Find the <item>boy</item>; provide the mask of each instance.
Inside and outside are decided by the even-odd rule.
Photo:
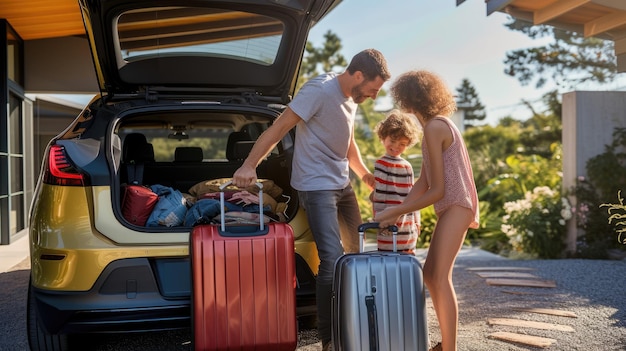
[[[392,110],[385,119],[377,124],[375,130],[385,149],[385,155],[376,160],[374,173],[375,181],[375,188],[371,196],[373,207],[374,215],[388,207],[400,204],[412,188],[414,180],[412,165],[401,156],[404,151],[417,143],[419,136],[419,130],[412,117],[397,110]],[[397,250],[413,254],[420,229],[420,212],[411,212],[401,216],[396,224],[398,228],[397,243]],[[386,229],[382,229],[379,233],[377,239],[379,251],[393,251],[393,239],[390,232]]]

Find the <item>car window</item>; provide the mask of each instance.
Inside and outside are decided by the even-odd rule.
[[[123,60],[128,61],[138,60],[144,57],[157,57],[173,55],[197,55],[220,56],[254,62],[258,64],[271,65],[275,60],[283,32],[283,24],[277,19],[253,13],[220,9],[188,7],[154,7],[125,12],[120,15],[117,22],[118,46]],[[119,61],[120,67],[124,63]]]
[[[199,147],[202,149],[203,161],[226,161],[226,146],[228,137],[232,130],[227,128],[198,128],[179,132],[160,129],[152,129],[126,128],[119,134],[123,141],[125,136],[132,133],[142,133],[146,138],[147,142],[151,144],[154,151],[154,161],[159,162],[172,162],[175,158],[175,152],[176,148]]]

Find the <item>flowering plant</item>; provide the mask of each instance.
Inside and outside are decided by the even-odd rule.
[[[626,204],[624,203],[624,199],[621,195],[621,189],[618,193],[618,199],[619,203],[615,203],[601,204],[600,207],[608,207],[607,211],[609,215],[608,220],[609,224],[614,224],[616,231],[618,235],[618,242],[626,245]]]
[[[524,198],[504,203],[505,215],[501,229],[509,238],[510,243],[515,250],[538,256],[542,258],[557,258],[561,256],[564,246],[564,241],[566,230],[565,224],[572,216],[572,210],[568,200],[560,195],[560,193],[545,186],[534,187],[532,192],[528,191],[524,194]]]

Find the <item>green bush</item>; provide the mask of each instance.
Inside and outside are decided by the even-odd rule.
[[[505,203],[504,207],[506,214],[503,218],[502,231],[508,236],[513,249],[519,252],[535,255],[540,258],[560,258],[564,248],[564,239],[566,231],[565,223],[572,215],[570,204],[566,198],[561,197],[560,193],[545,186],[541,186],[525,193],[524,198]]]
[[[479,228],[475,229],[470,229],[468,232],[468,239],[473,243],[479,245],[481,249],[498,254],[505,255],[511,250],[511,245],[509,242],[507,235],[502,232],[501,228],[504,211],[500,205],[500,208],[495,208],[490,202],[484,201],[479,201],[480,219]]]

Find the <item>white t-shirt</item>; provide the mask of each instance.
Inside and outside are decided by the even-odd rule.
[[[297,124],[293,160],[291,184],[294,189],[302,191],[329,190],[337,190],[345,188],[349,183],[349,165],[347,155],[352,136],[355,116],[358,106],[351,97],[345,97],[339,85],[336,73],[326,73],[308,81],[299,91],[289,106],[303,121]]]

